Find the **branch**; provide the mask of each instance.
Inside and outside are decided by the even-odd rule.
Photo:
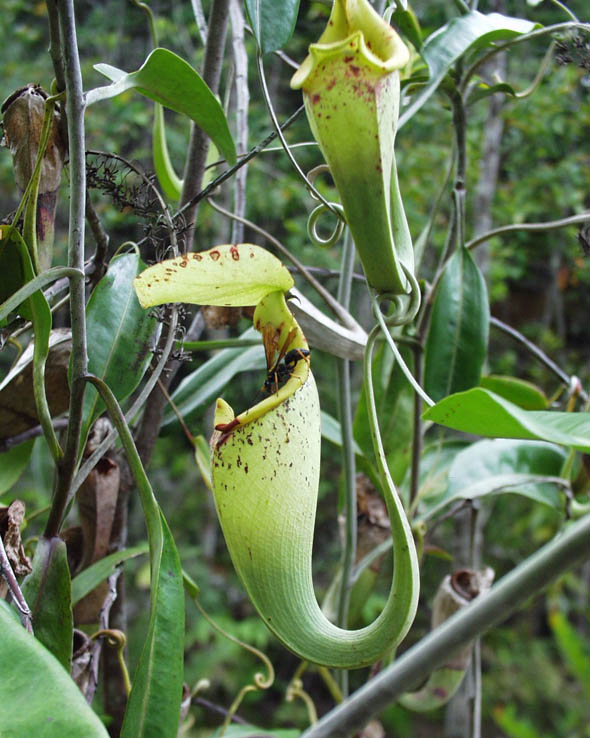
[[[543,364],[568,387],[571,385],[571,377],[546,355],[540,348],[530,341],[521,333],[512,327],[491,315],[489,323],[499,329],[521,344]],[[587,393],[582,390],[578,394],[585,403],[589,400]]]
[[[426,678],[433,670],[448,661],[458,648],[507,618],[528,599],[540,591],[561,574],[590,557],[590,514],[573,524],[503,578],[485,595],[477,598],[468,606],[452,617],[403,654],[397,661],[327,714],[314,726],[303,733],[301,738],[343,738],[362,728],[370,719],[389,705],[402,693]]]

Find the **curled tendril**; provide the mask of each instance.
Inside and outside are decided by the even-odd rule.
[[[378,320],[383,320],[388,327],[392,327],[405,325],[413,321],[419,310],[421,302],[421,293],[419,285],[415,276],[404,264],[400,262],[405,275],[410,284],[410,293],[408,296],[400,295],[391,295],[387,293],[380,293],[373,299],[373,311]],[[390,310],[385,316],[381,310],[381,302],[387,300],[393,304]]]
[[[317,223],[322,214],[328,210],[322,203],[313,210],[308,219],[307,226],[308,237],[314,242],[314,244],[323,248],[329,248],[335,245],[341,237],[346,223],[341,219],[338,220],[332,232],[327,238],[323,238],[317,231]],[[343,213],[343,209],[338,203],[331,203],[332,207],[339,212]]]
[[[131,691],[131,682],[124,656],[124,650],[126,643],[126,636],[123,631],[116,629],[104,629],[96,632],[90,636],[90,640],[94,640],[100,637],[104,638],[107,645],[111,648],[117,649],[117,655],[119,664],[123,678],[124,686],[127,698]]]
[[[303,683],[300,678],[294,677],[291,681],[286,692],[285,698],[287,702],[292,702],[298,698],[303,701],[307,709],[309,721],[312,725],[318,722],[317,711],[314,703],[311,697],[303,688]]]
[[[321,203],[313,210],[308,219],[307,226],[308,235],[314,244],[323,248],[329,248],[336,244],[342,235],[345,226],[344,209],[340,204],[333,202],[329,202],[330,208],[326,207],[325,203]],[[338,220],[331,234],[327,238],[323,238],[317,231],[317,223],[320,217],[328,210],[339,215]],[[307,178],[311,184],[315,187],[315,181],[318,176],[325,173],[330,173],[329,168],[325,163],[314,168],[307,173]],[[319,200],[314,190],[309,189],[311,197],[315,200]]]
[[[274,682],[275,675],[273,666],[271,662],[265,654],[256,648],[243,642],[220,627],[207,613],[196,598],[192,598],[197,608],[211,626],[224,637],[240,646],[259,658],[263,663],[267,670],[267,675],[260,672],[255,673],[253,679],[255,684],[250,684],[243,687],[234,700],[219,731],[219,738],[221,738],[227,729],[233,716],[238,709],[246,694],[253,691],[270,688]]]

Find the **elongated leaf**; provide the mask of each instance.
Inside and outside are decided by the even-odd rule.
[[[33,629],[36,637],[55,657],[69,673],[72,652],[73,624],[71,593],[71,583],[65,542],[59,537],[49,539],[41,537],[38,541],[33,562],[33,572],[23,581],[22,590],[32,612]]]
[[[115,552],[99,560],[78,574],[72,581],[72,604],[74,605],[106,579],[114,572],[117,566],[131,558],[147,553],[149,551],[147,542],[130,548]]]
[[[480,386],[495,393],[526,410],[545,410],[548,406],[548,400],[544,393],[535,385],[529,382],[510,376],[490,375],[481,378]]]
[[[425,375],[424,384],[427,393],[436,401],[452,393],[468,389],[479,384],[483,364],[486,355],[489,325],[489,309],[486,286],[480,271],[469,252],[464,248],[454,254],[447,264],[436,294],[425,349]]]
[[[162,106],[156,103],[154,107],[153,146],[153,152],[154,168],[161,188],[166,198],[175,201],[179,199],[181,195],[183,183],[176,173],[172,164],[167,146],[165,126],[164,113]]]
[[[538,24],[519,18],[511,17],[496,13],[485,15],[477,11],[473,11],[462,16],[455,18],[429,36],[425,41],[420,51],[430,70],[430,81],[403,112],[399,123],[400,127],[419,110],[435,91],[444,77],[450,69],[465,53],[490,45],[494,42],[506,40],[528,33],[537,28]]]
[[[113,81],[111,85],[94,89],[86,93],[87,104],[114,97],[130,89],[134,89],[149,98],[179,113],[187,115],[209,136],[230,164],[234,164],[236,160],[235,147],[224,112],[218,100],[197,72],[183,59],[167,49],[159,48],[152,51],[140,69],[129,74],[108,64],[99,64],[94,66],[98,71]]]
[[[266,363],[262,342],[259,346],[253,346],[248,348],[224,349],[217,353],[188,376],[184,378],[172,395],[172,399],[184,417],[203,409],[218,397],[229,382],[240,372],[265,369]],[[169,407],[164,414],[163,426],[177,421],[176,415]],[[259,338],[258,332],[251,328],[242,334],[241,338]]]
[[[145,517],[150,531],[151,599],[149,628],[134,678],[121,732],[121,738],[176,738],[180,713],[183,678],[184,598],[182,571],[178,554],[173,538],[163,516],[154,500]],[[152,517],[157,512],[158,522]]]
[[[16,482],[22,473],[28,462],[32,452],[34,440],[30,440],[15,447],[4,453],[0,454],[0,495],[9,490]]]
[[[89,360],[89,371],[107,383],[119,401],[129,396],[140,382],[151,360],[153,343],[157,320],[139,306],[132,283],[141,268],[141,262],[137,254],[129,253],[113,259],[105,276],[99,283],[92,294],[87,307],[87,336]],[[84,411],[84,427],[87,434],[91,424],[104,409],[104,404],[93,387],[88,387],[85,394]]]
[[[0,280],[0,305],[26,283],[26,279],[16,238],[12,237],[16,232],[7,226],[0,227],[0,272],[2,275],[2,280]],[[19,307],[26,310],[26,302]],[[29,310],[28,315],[24,316],[30,319],[31,315]]]
[[[288,41],[292,34],[296,23],[299,6],[299,0],[246,0],[245,4],[249,21],[258,44],[263,54],[269,53],[279,49]]]
[[[29,736],[46,738],[108,738],[108,733],[98,717],[87,703],[79,689],[68,673],[48,650],[34,637],[27,633],[13,616],[5,602],[0,600],[0,663],[2,667],[0,671],[0,733],[3,738],[22,738]]]
[[[183,573],[175,543],[154,495],[123,414],[111,390],[102,380],[93,377],[88,378],[99,391],[108,408],[110,416],[118,431],[141,501],[148,532],[150,560],[150,614],[148,630],[134,678],[126,709],[120,738],[177,738],[183,683],[184,609]]]
[[[402,7],[403,4],[398,3],[396,8],[392,15],[391,20],[392,25],[402,33],[413,45],[419,51],[422,45],[422,34],[419,22],[413,10],[406,7]]]
[[[464,392],[455,394],[442,400],[425,412],[423,417],[450,428],[487,437],[510,438],[548,441],[590,453],[590,414],[546,411],[526,411],[488,390],[475,388]]]
[[[286,292],[294,285],[293,279],[288,271],[276,257],[261,247],[251,244],[243,243],[220,245],[206,251],[188,254],[153,265],[144,271],[135,281],[135,288],[142,306],[146,307],[171,302],[185,302],[193,304],[225,306],[255,306],[271,292],[280,291]]]
[[[519,494],[555,508],[560,508],[562,500],[558,487],[553,483],[546,482],[548,478],[559,478],[567,454],[559,447],[545,442],[504,440],[485,440],[474,443],[458,453],[449,469],[447,490],[435,498],[429,500],[425,509],[429,518],[450,502],[460,499],[474,499],[488,495],[509,492]]]

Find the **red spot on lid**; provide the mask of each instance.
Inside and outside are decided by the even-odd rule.
[[[238,261],[240,258],[238,247],[236,245],[232,245],[230,249],[230,252],[233,260]]]
[[[215,261],[219,260],[219,259],[221,255],[219,251],[220,250],[214,249],[216,250],[212,250],[209,254],[211,259]]]

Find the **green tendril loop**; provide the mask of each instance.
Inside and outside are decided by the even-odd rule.
[[[328,211],[325,205],[320,204],[313,210],[308,219],[307,226],[307,234],[314,244],[322,248],[329,248],[335,245],[341,237],[344,230],[345,224],[344,220],[339,218],[332,232],[327,238],[323,238],[317,231],[317,223],[322,214]],[[336,203],[331,203],[332,208],[336,210],[343,215],[343,207]]]
[[[421,291],[417,280],[414,274],[401,262],[402,268],[407,279],[410,284],[410,292],[408,296],[400,295],[395,295],[384,292],[377,294],[373,300],[373,311],[379,322],[383,321],[386,326],[393,327],[405,325],[413,321],[418,313],[421,303]],[[392,307],[388,313],[384,315],[381,309],[381,303],[384,301],[391,301]]]

